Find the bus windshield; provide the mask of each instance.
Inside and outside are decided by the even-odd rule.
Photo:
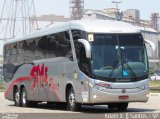
[[[101,79],[107,81],[116,81],[123,82],[123,81],[127,82],[141,80],[148,77],[148,63],[146,51],[143,38],[141,34],[94,34],[94,40],[92,43],[91,41],[92,53],[91,68],[93,77],[99,79]]]

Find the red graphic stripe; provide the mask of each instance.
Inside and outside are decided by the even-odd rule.
[[[56,92],[54,90],[50,90],[52,94],[56,97],[56,100],[60,102],[60,99]]]
[[[14,85],[22,82],[30,79],[30,77],[28,76],[24,77],[22,77],[15,80],[14,80],[7,90],[4,95],[6,97],[8,94],[12,89]]]
[[[13,81],[12,83],[7,90],[4,95],[6,97],[13,88],[15,84],[22,83],[20,82],[26,81],[31,79],[31,77],[29,76],[25,76],[27,77],[21,77]],[[56,96],[56,100],[59,101],[60,101],[60,99],[55,90],[54,89],[50,89],[51,93],[55,96]],[[34,82],[34,81],[33,80],[33,82]],[[30,88],[30,90],[31,90],[31,89]]]

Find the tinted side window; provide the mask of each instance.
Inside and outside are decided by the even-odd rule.
[[[56,57],[56,51],[58,47],[57,48],[58,42],[56,41],[56,37],[58,37],[54,34],[50,35],[49,34],[46,38],[46,57],[48,58],[52,58]]]
[[[33,39],[29,40],[26,40],[24,43],[25,52],[24,57],[24,61],[25,63],[30,62],[32,62],[34,59],[34,54],[36,45],[35,44],[35,40]]]
[[[15,43],[13,43],[6,46],[6,50],[7,56],[6,54],[7,58],[7,63],[16,63],[17,61],[17,56],[16,58],[17,50],[17,44]]]
[[[16,66],[13,64],[16,64],[17,60],[17,43],[11,43],[13,44],[6,45],[4,49],[5,57],[4,55],[5,59],[4,57],[3,71],[4,79],[6,81],[10,81],[16,70]]]
[[[17,63],[23,63],[24,59],[24,56],[23,56],[25,53],[23,46],[24,41],[20,41],[22,42],[18,42],[17,45]]]
[[[78,43],[78,39],[86,39],[87,41],[87,33],[83,31],[77,30],[72,30],[72,34],[74,42],[74,43],[76,54],[77,59],[78,63],[79,69],[87,75],[91,74],[90,73],[90,67],[89,69],[90,65],[90,61],[86,58],[86,54],[85,50],[84,45],[79,42]]]
[[[36,38],[36,48],[35,55],[35,59],[45,59],[46,57],[46,43],[47,37],[46,36],[42,36],[44,37]]]
[[[79,42],[78,43],[78,39],[87,39],[87,35],[86,32],[79,30],[72,30],[72,34],[74,42],[74,43],[76,54],[77,59],[79,63],[80,64],[79,60],[80,61],[81,54],[81,50],[83,45]],[[80,66],[81,65],[79,65],[79,66]]]
[[[48,35],[46,39],[46,56],[47,58],[60,57],[68,57],[68,58],[72,56],[71,47],[69,33],[68,31],[64,31],[66,32],[62,32],[54,34]]]
[[[77,30],[72,30],[72,34],[73,38],[74,41],[80,39],[87,39],[87,33],[85,31]]]
[[[9,58],[10,52],[10,46],[9,45],[5,45],[4,50],[4,61],[2,62],[7,63]]]

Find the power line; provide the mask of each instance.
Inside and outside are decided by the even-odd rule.
[[[36,12],[34,2],[34,0],[4,0],[1,16],[0,20],[1,28],[1,29],[5,29],[2,32],[4,38],[0,38],[2,39],[6,39],[11,38],[11,39],[21,35],[25,35],[33,31],[34,30],[38,29],[38,25],[36,17]]]

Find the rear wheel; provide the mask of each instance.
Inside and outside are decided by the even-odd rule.
[[[128,103],[120,103],[116,105],[117,109],[121,111],[125,111],[128,107]]]
[[[25,88],[22,88],[21,95],[22,108],[23,107],[27,107],[32,105],[32,103],[31,102],[27,100],[27,93]],[[34,103],[33,102],[33,104],[34,104]]]
[[[18,88],[15,88],[14,95],[14,100],[15,106],[21,106],[20,96],[20,92],[19,92]]]
[[[80,104],[77,103],[75,99],[75,94],[73,88],[71,87],[67,95],[67,110],[72,111],[78,111],[80,107]]]

